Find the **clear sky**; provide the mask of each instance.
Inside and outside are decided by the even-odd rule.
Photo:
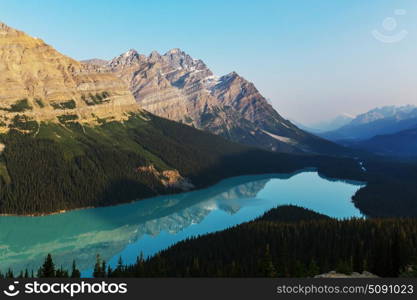
[[[262,93],[284,117],[310,124],[343,113],[357,114],[377,106],[396,104],[417,104],[417,0],[274,0],[182,1],[102,0],[0,0],[0,20],[11,26],[41,38],[65,54],[77,59],[98,58],[109,59],[133,48],[147,55],[154,49],[163,53],[172,48],[181,48],[195,58],[201,58],[218,76],[235,71],[254,83]]]

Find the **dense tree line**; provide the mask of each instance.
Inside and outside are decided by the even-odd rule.
[[[380,276],[395,277],[407,272],[410,266],[417,263],[417,219],[362,219],[340,220],[332,219],[301,208],[290,206],[272,210],[259,219],[219,232],[183,241],[147,260],[139,259],[137,263],[123,268],[122,276],[135,277],[162,276],[175,277],[202,276],[249,277],[258,276],[301,277],[312,276],[334,270],[345,273],[368,271]],[[119,276],[120,272],[116,274],[110,273],[109,276]]]
[[[353,198],[354,204],[366,214],[370,216],[377,217],[410,216],[417,217],[417,163],[413,162],[401,162],[381,159],[370,159],[367,163],[369,171],[367,178],[368,185],[359,191]]]
[[[282,206],[268,212],[263,216],[251,222],[245,223],[223,231],[185,240],[147,259],[140,255],[134,265],[124,265],[121,258],[113,270],[97,255],[93,276],[98,278],[105,277],[310,277],[333,270],[347,274],[366,270],[383,277],[393,277],[402,276],[417,277],[417,219],[362,219],[336,220],[309,210],[293,206]],[[74,263],[71,271],[55,268],[49,254],[35,276],[40,277],[79,277],[79,272]],[[29,271],[21,272],[19,276],[31,276]],[[9,271],[4,276],[9,277],[14,275]]]
[[[0,165],[4,166],[0,179],[0,213],[25,214],[46,213],[75,208],[116,204],[165,193],[179,192],[178,190],[164,187],[154,174],[138,171],[139,167],[153,164],[158,170],[177,169],[181,175],[188,177],[197,188],[205,187],[227,177],[245,174],[280,172],[291,172],[312,164],[310,157],[296,156],[274,153],[229,142],[220,137],[174,122],[149,115],[150,120],[144,121],[140,116],[133,116],[130,120],[123,123],[111,122],[95,127],[83,127],[76,123],[67,122],[65,126],[43,123],[32,130],[32,134],[24,134],[17,130],[11,129],[8,134],[0,136],[0,141],[6,145],[0,156]]]
[[[84,207],[93,207],[121,203],[161,194],[179,192],[178,189],[164,187],[156,174],[138,171],[138,167],[154,165],[158,171],[175,168],[198,188],[205,187],[227,177],[248,174],[291,172],[307,167],[316,167],[323,176],[368,182],[367,186],[361,189],[353,199],[356,205],[369,216],[417,216],[417,166],[414,162],[400,163],[370,157],[365,160],[367,171],[362,171],[357,160],[347,157],[333,157],[276,153],[240,145],[211,134],[145,113],[131,116],[129,120],[122,122],[107,122],[100,119],[100,126],[83,126],[70,120],[61,125],[55,124],[37,124],[34,120],[18,119],[8,133],[0,135],[0,142],[6,146],[0,156],[0,213],[21,214],[37,214]]]
[[[77,123],[67,122],[66,126],[43,123],[32,130],[32,134],[25,134],[15,128],[0,137],[0,142],[6,146],[0,156],[0,213],[23,214],[31,214],[46,213],[75,208],[117,204],[160,194],[178,192],[178,190],[164,186],[157,174],[138,170],[140,166],[154,165],[159,172],[168,169],[177,169],[184,176],[190,178],[195,187],[203,187],[230,176],[252,173],[294,171],[302,165],[296,161],[289,161],[287,157],[260,150],[245,147],[226,141],[219,137],[170,121],[155,117],[147,122],[138,116],[133,116],[130,120],[123,123],[113,122],[94,127],[83,127]]]
[[[56,267],[53,261],[51,254],[48,254],[45,259],[41,267],[37,271],[35,274],[33,270],[30,271],[27,269],[23,271],[23,270],[18,274],[14,274],[11,268],[4,273],[0,272],[0,279],[5,278],[80,278],[81,274],[76,265],[75,259],[73,262],[72,267],[70,271],[63,269],[63,267],[57,268]]]
[[[356,168],[347,162],[348,160],[343,163],[337,160],[327,159],[318,160],[319,169],[321,174],[327,177],[357,180],[366,183],[353,197],[353,201],[358,208],[366,215],[370,217],[417,217],[417,164],[415,161],[403,162],[382,157],[372,156],[366,156],[363,160],[355,159]],[[358,166],[360,160],[365,167],[365,171],[359,169]]]

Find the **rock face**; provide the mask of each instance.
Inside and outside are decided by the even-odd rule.
[[[146,166],[138,167],[137,170],[138,172],[147,173],[152,175],[156,178],[166,187],[170,187],[177,188],[181,190],[186,191],[193,189],[194,185],[186,178],[182,177],[178,171],[179,170],[170,170],[158,171],[153,164]]]
[[[97,118],[106,119],[123,119],[128,112],[138,110],[138,106],[124,82],[109,73],[101,73],[89,65],[85,65],[60,53],[40,39],[34,38],[22,32],[9,27],[3,23],[0,23],[0,111],[0,124],[2,133],[7,131],[10,125],[16,122],[16,116],[37,122],[44,121],[58,122],[69,119],[80,122],[94,122]]]
[[[223,136],[233,141],[265,148],[273,151],[292,152],[334,152],[337,146],[301,130],[280,116],[259,92],[254,85],[234,72],[221,77],[216,77],[203,61],[194,59],[179,49],[173,49],[162,55],[154,51],[148,56],[143,55],[134,50],[130,50],[105,64],[102,62],[86,61],[102,72],[112,72],[127,83],[137,102],[145,109],[157,115]]]
[[[314,276],[314,278],[378,278],[378,276],[366,271],[361,272],[363,273],[354,272],[350,274],[337,273],[336,271],[330,271],[330,272]]]

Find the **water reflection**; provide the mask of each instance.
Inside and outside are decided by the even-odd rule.
[[[237,177],[225,180],[216,185],[206,189],[182,194],[156,197],[129,204],[110,207],[74,211],[63,214],[40,217],[0,217],[0,267],[3,271],[10,267],[16,272],[26,268],[36,270],[47,253],[52,253],[55,263],[68,269],[74,258],[86,277],[90,274],[97,252],[113,265],[121,254],[125,262],[132,262],[140,252],[150,255],[188,237],[223,229],[255,218],[271,208],[281,204],[293,203],[326,212],[328,206],[334,207],[328,214],[338,217],[360,216],[360,212],[350,203],[350,198],[360,186],[350,184],[343,182],[332,182],[319,177],[314,171],[300,174],[275,174]]]

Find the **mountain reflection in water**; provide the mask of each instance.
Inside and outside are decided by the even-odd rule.
[[[303,206],[339,218],[361,216],[360,212],[352,204],[350,199],[361,185],[338,181],[331,181],[319,177],[315,171],[291,174],[274,174],[234,177],[202,190],[173,195],[155,197],[133,203],[110,207],[78,210],[60,214],[38,217],[24,217],[6,216],[0,217],[0,269],[4,271],[11,267],[16,273],[25,268],[36,272],[47,253],[51,253],[57,266],[62,266],[69,269],[74,258],[85,276],[89,276],[97,253],[111,265],[115,265],[120,255],[126,263],[132,263],[141,252],[146,256],[151,255],[177,242],[190,237],[220,230],[254,219],[273,207],[284,204],[293,204]]]

